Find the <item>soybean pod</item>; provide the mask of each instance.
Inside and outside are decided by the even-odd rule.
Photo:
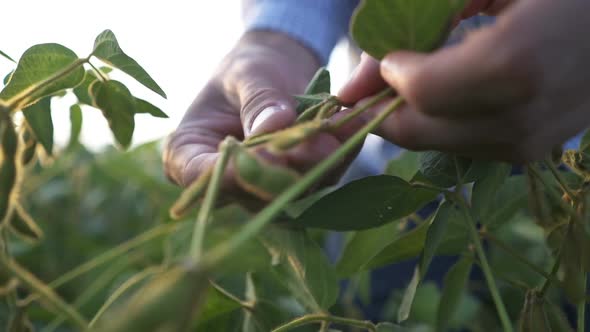
[[[270,152],[281,152],[289,149],[299,144],[308,138],[320,132],[328,127],[328,122],[324,120],[318,119],[317,120],[306,122],[286,129],[276,133],[274,138],[267,143],[268,148]]]

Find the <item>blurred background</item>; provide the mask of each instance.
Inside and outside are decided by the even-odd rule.
[[[26,49],[34,44],[54,42],[70,48],[80,56],[85,56],[91,51],[95,36],[105,29],[111,29],[116,35],[123,50],[140,63],[169,96],[166,101],[119,72],[112,73],[113,78],[124,82],[136,96],[147,100],[158,106],[169,115],[170,119],[158,119],[147,116],[137,116],[134,140],[135,145],[163,137],[175,129],[186,109],[206,82],[222,58],[232,47],[242,33],[241,0],[193,1],[122,1],[118,0],[88,1],[64,0],[47,1],[41,0],[27,1],[3,0],[2,11],[12,15],[3,15],[4,32],[0,32],[0,48],[16,60]],[[106,121],[97,110],[85,107],[85,121],[81,138],[82,142],[94,150],[113,143]],[[75,100],[70,96],[61,99],[55,98],[53,102],[54,109],[53,116],[56,127],[56,143],[63,144],[67,141],[69,131],[68,108]],[[348,65],[346,45],[340,44],[329,63],[332,70],[334,93],[347,77]],[[2,59],[0,63],[0,74],[4,75],[13,69],[13,64]]]

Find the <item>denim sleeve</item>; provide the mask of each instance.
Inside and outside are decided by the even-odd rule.
[[[243,15],[246,31],[255,30],[272,30],[282,32],[297,40],[314,51],[324,66],[328,61],[329,57],[338,40],[347,35],[350,18],[354,9],[359,2],[356,0],[243,0]]]

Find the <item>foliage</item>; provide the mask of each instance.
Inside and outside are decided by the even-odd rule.
[[[436,151],[408,152],[391,161],[383,175],[361,179],[334,190],[310,193],[309,189],[363,142],[366,135],[405,101],[387,88],[334,123],[328,119],[344,107],[330,92],[329,72],[321,68],[301,97],[297,124],[282,131],[252,137],[241,143],[230,137],[222,143],[218,163],[182,192],[164,179],[157,142],[123,152],[112,149],[93,154],[78,142],[84,113],[80,105],[99,109],[108,121],[118,146],[126,148],[131,144],[136,114],[166,117],[161,110],[134,95],[120,82],[109,79],[109,71],[119,69],[165,98],[163,91],[135,60],[123,52],[111,30],[98,35],[92,54],[84,59],[59,44],[35,45],[22,55],[0,94],[0,220],[0,325],[10,331],[53,330],[130,331],[335,331],[354,329],[376,332],[469,330],[474,331],[573,331],[562,307],[565,302],[577,307],[577,331],[585,331],[586,274],[590,268],[590,195],[587,134],[579,150],[565,151],[562,161],[575,172],[567,172],[551,160],[526,165],[521,175],[510,175],[513,167],[504,163],[476,161]],[[450,0],[364,0],[356,13],[351,30],[359,45],[378,58],[397,49],[429,51],[437,47],[462,2]],[[304,174],[269,163],[252,150],[264,146],[270,154],[281,154],[316,133],[336,129],[385,99],[390,104],[331,155]],[[353,296],[367,297],[368,274],[376,268],[411,260],[416,266],[406,289],[396,289],[390,296],[381,323],[363,320]],[[51,98],[72,92],[79,101],[70,108],[71,138],[66,147],[54,147]],[[221,191],[221,180],[227,166],[234,168],[237,186],[262,209],[251,211]],[[321,248],[322,241],[336,231],[346,239],[340,258],[332,265]],[[439,256],[455,257],[440,287],[429,281],[429,270]],[[99,59],[111,67],[98,68],[89,62]],[[339,289],[341,279],[349,279],[349,288]],[[426,204],[437,208],[424,210]]]

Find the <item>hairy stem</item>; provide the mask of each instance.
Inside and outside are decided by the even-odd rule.
[[[371,332],[376,332],[377,330],[376,326],[372,322],[352,319],[334,316],[323,314],[310,314],[295,319],[271,331],[274,332],[283,332],[288,331],[307,324],[328,322],[333,323],[341,324],[364,329]]]
[[[0,256],[0,266],[11,273],[25,286],[31,291],[36,293],[55,309],[66,317],[71,322],[77,326],[82,330],[86,329],[88,324],[84,317],[56,294],[53,290],[31,273],[19,265],[13,260],[7,259],[6,257]]]
[[[194,261],[198,261],[202,255],[203,247],[203,243],[206,226],[217,199],[221,186],[226,167],[228,163],[232,150],[232,144],[236,144],[233,138],[228,138],[220,144],[220,154],[216,163],[202,204],[200,208],[194,228],[190,251],[190,256]]]
[[[7,107],[11,113],[21,108],[28,100],[33,94],[39,91],[47,86],[52,83],[66,76],[72,72],[80,66],[88,62],[88,58],[81,58],[83,59],[78,59],[66,67],[59,71],[54,73],[50,76],[44,80],[26,89],[13,97],[7,101]]]
[[[567,184],[565,180],[554,165],[552,160],[548,158],[543,162],[553,175],[556,180],[559,184],[562,189],[572,200],[576,200],[576,197],[571,189]]]
[[[247,222],[240,232],[215,247],[203,256],[203,264],[205,267],[218,264],[225,256],[237,249],[254,236],[267,224],[275,217],[282,212],[284,206],[306,191],[310,187],[338,164],[351,152],[358,146],[362,144],[366,136],[380,125],[389,115],[393,113],[402,102],[402,98],[398,97],[382,112],[373,119],[348,140],[344,143],[333,153],[313,168],[294,185],[274,199],[274,201],[256,215],[254,218]]]

